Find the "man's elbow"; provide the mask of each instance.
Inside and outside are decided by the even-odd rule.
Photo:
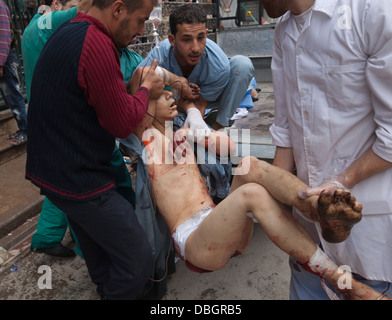
[[[129,126],[124,126],[115,130],[116,131],[114,135],[115,137],[123,139],[127,138],[129,135],[133,133],[136,128],[136,126],[132,126],[128,125]]]
[[[212,137],[212,139],[209,143],[209,149],[214,149],[214,153],[218,156],[231,156],[235,154],[237,149],[236,144],[235,142],[226,135],[220,135],[219,133],[214,137]]]
[[[117,138],[124,139],[126,138],[135,130],[136,126],[125,123],[117,122],[116,125],[101,122],[101,125],[108,133]]]
[[[222,151],[220,155],[223,156],[232,156],[236,154],[237,150],[237,146],[235,142],[229,138],[226,144],[225,143],[225,148],[224,148],[226,152],[223,152],[226,154],[222,154]]]
[[[230,156],[231,156],[235,155],[237,151],[237,147],[236,143],[232,140],[230,138],[229,147],[229,152]]]

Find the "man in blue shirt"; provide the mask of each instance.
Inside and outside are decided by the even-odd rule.
[[[198,84],[201,95],[190,104],[179,106],[181,111],[187,114],[186,126],[190,127],[191,131],[196,135],[198,129],[210,130],[202,118],[207,109],[218,109],[215,122],[211,124],[212,129],[217,130],[229,126],[229,121],[246,93],[249,83],[253,76],[254,68],[249,58],[242,56],[235,56],[229,59],[220,47],[214,41],[207,39],[206,14],[199,6],[187,4],[174,9],[170,16],[170,24],[171,34],[150,52],[148,56],[139,66],[150,65],[153,59],[157,59],[162,67],[179,76],[187,78],[190,83]]]

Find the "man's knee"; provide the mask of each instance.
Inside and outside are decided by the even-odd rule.
[[[255,70],[252,62],[248,57],[241,55],[237,55],[230,58],[230,66],[232,70],[235,70],[235,72],[241,74],[246,75],[250,77],[250,80],[253,76]]]
[[[260,173],[263,168],[269,164],[264,161],[260,160],[254,156],[247,156],[242,159],[237,167],[236,174],[237,175],[241,175],[245,176],[242,178],[251,178],[251,180],[254,180],[253,175]]]
[[[238,166],[247,165],[251,167],[253,167],[259,163],[260,161],[257,157],[248,155],[250,156],[245,156],[240,162]]]
[[[240,198],[247,206],[251,206],[252,207],[255,205],[259,205],[266,196],[268,196],[268,192],[264,187],[259,184],[251,182],[245,184],[238,188],[238,190],[241,194],[240,193]]]

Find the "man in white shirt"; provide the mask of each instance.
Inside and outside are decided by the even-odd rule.
[[[276,102],[275,121],[270,130],[277,148],[274,164],[291,171],[296,167],[298,177],[311,187],[300,194],[304,198],[326,189],[334,189],[343,186],[349,189],[363,205],[363,219],[353,229],[349,238],[341,243],[328,243],[321,235],[320,225],[306,219],[296,210],[295,216],[332,259],[339,265],[346,265],[361,279],[382,293],[391,294],[392,270],[392,192],[392,21],[392,2],[388,0],[260,0],[269,15],[274,18],[282,16],[276,27],[272,68]],[[308,276],[295,262],[289,261],[292,268],[291,299],[322,299],[327,298],[317,277]]]

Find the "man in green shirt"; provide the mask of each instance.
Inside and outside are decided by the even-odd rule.
[[[75,17],[79,11],[84,12],[88,10],[91,5],[92,0],[85,1],[73,0],[45,0],[45,6],[41,6],[38,11],[24,31],[22,41],[22,53],[26,83],[27,98],[30,99],[30,90],[34,67],[43,48],[49,38],[58,27],[66,21]]]
[[[41,52],[48,39],[58,27],[66,21],[74,18],[78,12],[87,12],[91,5],[92,0],[45,0],[46,6],[43,8],[50,8],[50,12],[47,10],[42,13],[37,13],[30,22],[23,33],[22,46],[22,53],[24,65],[24,70],[26,82],[26,88],[28,101],[30,97],[30,89],[34,68]],[[125,48],[120,54],[121,64],[121,69],[124,75],[124,82],[128,81],[136,67],[142,60],[141,56]]]

